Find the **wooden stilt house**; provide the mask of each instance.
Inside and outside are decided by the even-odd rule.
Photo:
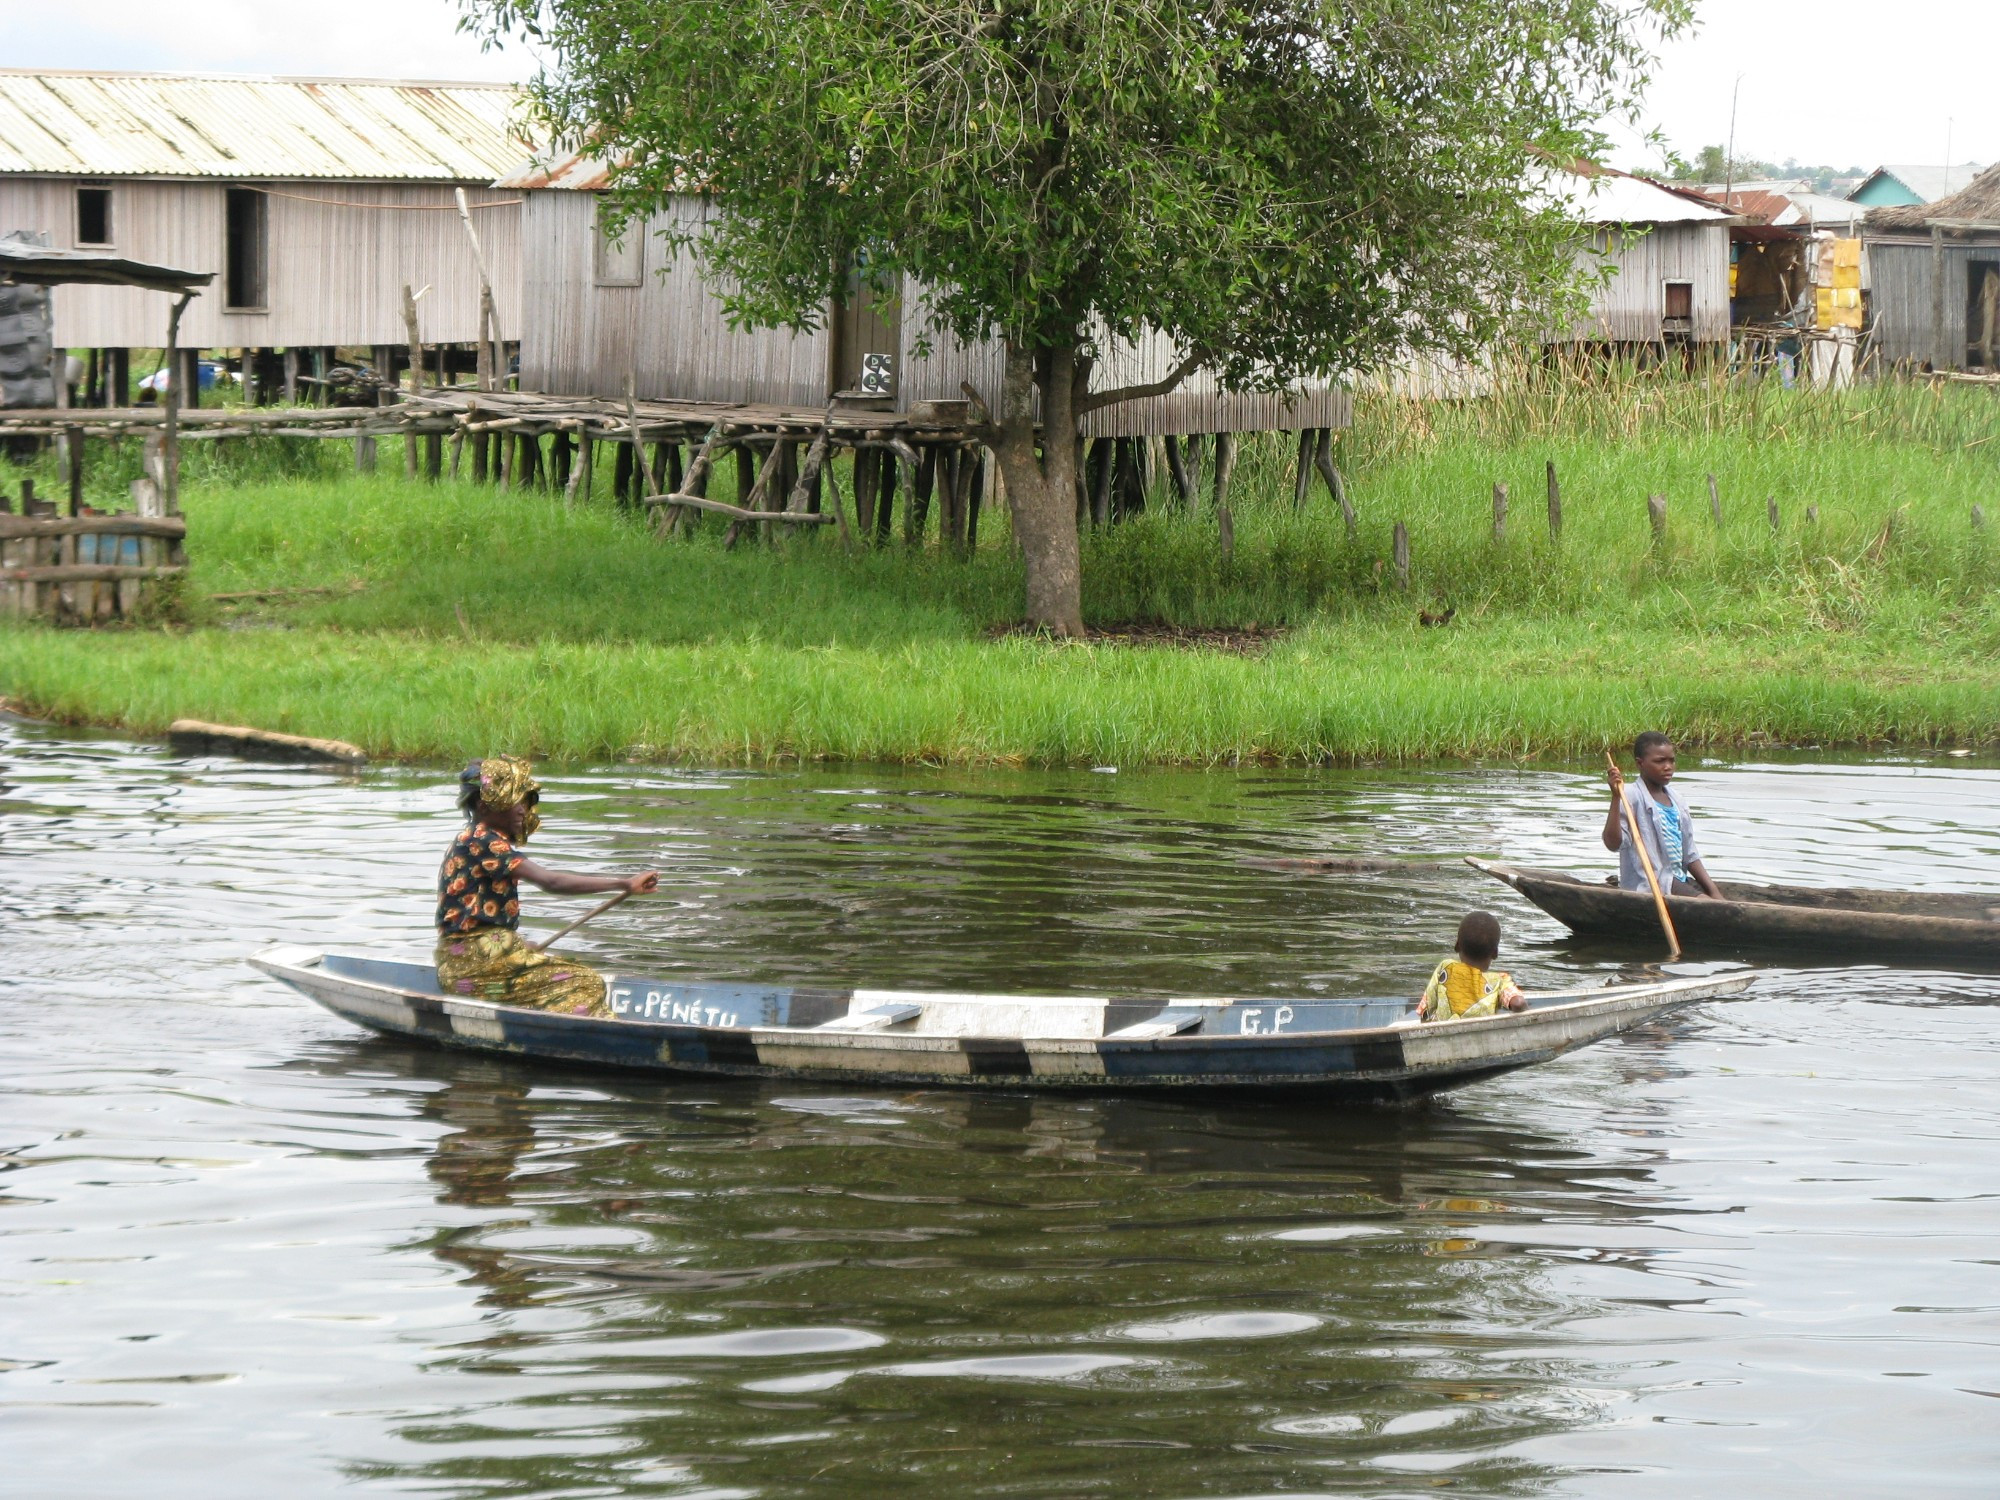
[[[471,345],[479,336],[481,274],[454,196],[463,189],[490,271],[503,337],[512,342],[519,324],[518,196],[492,190],[491,182],[534,147],[512,125],[513,89],[481,84],[0,70],[0,236],[13,231],[58,249],[98,250],[215,273],[216,290],[188,311],[182,349],[245,351],[245,366],[293,385],[304,363],[323,363],[335,347],[373,346],[386,363],[408,346],[401,288],[427,289],[419,307],[424,345]],[[53,292],[56,345],[92,354],[80,404],[127,404],[133,348],[154,349],[167,314],[162,294],[127,287],[62,285]]]
[[[498,190],[523,197],[521,228],[523,303],[521,378],[523,388],[568,395],[621,396],[630,377],[639,396],[819,409],[840,393],[903,414],[962,405],[962,381],[996,401],[1003,359],[998,343],[963,344],[926,326],[921,287],[911,284],[896,298],[879,302],[863,284],[813,333],[731,330],[719,300],[688,257],[671,258],[661,232],[693,224],[716,208],[694,195],[680,198],[642,225],[608,222],[602,211],[607,178],[601,162],[577,156],[524,168],[498,181]],[[1332,383],[1306,384],[1288,395],[1229,393],[1199,374],[1172,394],[1101,409],[1084,419],[1084,436],[1119,438],[1338,427],[1348,421],[1347,393]],[[1108,352],[1099,377],[1110,385],[1158,380],[1172,369],[1180,357],[1165,338],[1154,337]]]

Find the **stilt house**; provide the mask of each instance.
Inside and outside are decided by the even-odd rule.
[[[324,353],[338,346],[408,347],[401,288],[427,289],[418,309],[425,345],[471,344],[479,335],[480,271],[453,190],[464,189],[493,283],[503,338],[512,341],[519,326],[519,205],[490,184],[534,148],[512,125],[513,89],[479,84],[0,70],[0,236],[15,231],[56,248],[98,249],[216,274],[215,288],[191,307],[181,333],[182,348],[275,351]],[[167,313],[163,294],[122,287],[56,287],[53,310],[57,346],[95,353],[90,400],[126,403],[131,349],[155,347]]]
[[[2000,164],[1986,169],[1961,190],[1929,204],[1882,207],[1870,212],[1863,228],[1870,271],[1871,336],[1880,358],[1941,369],[2000,371]]]
[[[565,395],[623,396],[629,377],[641,397],[820,409],[837,393],[905,413],[962,406],[962,381],[995,402],[1001,385],[1002,355],[998,342],[965,345],[927,328],[921,287],[911,284],[897,298],[879,302],[860,281],[817,332],[732,330],[718,297],[687,256],[672,259],[660,232],[695,224],[714,207],[695,196],[680,197],[642,224],[610,223],[602,213],[607,177],[602,163],[574,155],[550,165],[534,164],[498,181],[499,190],[522,195],[521,387]],[[1330,428],[1347,424],[1349,408],[1346,393],[1334,383],[1306,384],[1288,395],[1229,393],[1199,373],[1171,394],[1100,409],[1084,419],[1085,436],[1110,437]],[[1100,364],[1101,383],[1142,383],[1163,378],[1180,359],[1166,338],[1155,337],[1111,351]]]

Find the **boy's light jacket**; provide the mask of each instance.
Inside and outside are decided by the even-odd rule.
[[[1668,888],[1669,873],[1666,867],[1660,806],[1642,780],[1635,777],[1626,782],[1623,796],[1636,822],[1664,891]],[[1621,817],[1622,842],[1619,851],[1619,886],[1628,891],[1649,891],[1644,872]],[[1682,872],[1678,878],[1686,880],[1685,869],[1701,858],[1694,836],[1691,812],[1670,783],[1664,790],[1679,814],[1682,843]]]

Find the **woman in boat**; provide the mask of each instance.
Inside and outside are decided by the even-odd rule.
[[[605,979],[586,965],[531,949],[519,936],[519,880],[557,895],[578,895],[622,891],[640,895],[657,889],[658,874],[650,869],[630,877],[555,871],[525,857],[518,848],[538,829],[540,788],[527,761],[502,755],[477,761],[461,772],[459,804],[468,821],[447,852],[438,879],[436,968],[442,992],[506,1004],[609,1019]]]
[[[1708,874],[1696,847],[1689,808],[1670,784],[1675,773],[1675,749],[1669,737],[1655,730],[1639,734],[1634,743],[1634,755],[1642,786],[1629,795],[1621,772],[1614,764],[1606,772],[1612,798],[1602,836],[1604,847],[1619,854],[1619,886],[1628,892],[1649,890],[1643,865],[1626,837],[1623,805],[1643,839],[1662,887],[1669,894],[1723,899],[1721,891]]]

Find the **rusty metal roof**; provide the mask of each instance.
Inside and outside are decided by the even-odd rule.
[[[602,159],[583,154],[570,154],[545,161],[537,159],[501,176],[494,184],[494,188],[509,190],[554,189],[589,191],[606,189],[609,183],[609,166]]]
[[[507,85],[461,83],[0,69],[0,173],[100,176],[487,182],[512,169],[536,146],[513,117],[518,92]]]

